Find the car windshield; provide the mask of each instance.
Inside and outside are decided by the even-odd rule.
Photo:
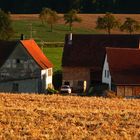
[[[63,85],[65,86],[62,86],[62,88],[71,88],[67,85]]]

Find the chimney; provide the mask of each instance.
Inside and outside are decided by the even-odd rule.
[[[70,33],[68,37],[68,44],[71,45],[72,45],[72,33]]]
[[[23,34],[21,34],[20,40],[25,40],[25,35]]]

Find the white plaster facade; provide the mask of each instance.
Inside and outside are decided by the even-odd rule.
[[[110,91],[111,89],[111,75],[109,69],[109,65],[107,59],[107,55],[106,55],[103,67],[102,78],[102,83],[104,83],[108,84]]]
[[[50,69],[41,70],[41,78],[43,85],[42,83],[42,87],[45,91],[47,88],[53,88],[52,81],[52,71],[53,73],[52,68],[48,68]]]

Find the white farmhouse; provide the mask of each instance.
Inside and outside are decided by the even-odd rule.
[[[34,40],[21,40],[19,41],[0,41],[0,92],[19,92],[38,93],[45,92],[45,91],[48,87],[52,88],[52,81],[53,65],[48,59],[42,52],[41,50]]]

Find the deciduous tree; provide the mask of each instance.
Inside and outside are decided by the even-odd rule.
[[[49,24],[51,28],[51,33],[53,30],[53,25],[58,21],[59,17],[56,11],[54,11],[48,8],[43,8],[39,16],[39,17],[42,22],[42,24],[46,24],[45,23]]]
[[[72,9],[72,10],[65,14],[64,15],[65,24],[69,24],[69,29],[71,32],[73,24],[75,22],[81,22],[81,18],[80,17],[79,18],[77,14],[78,12],[76,10]]]
[[[5,40],[9,39],[12,35],[13,33],[12,22],[10,18],[10,14],[8,13],[3,12],[5,11],[0,10],[0,38],[1,40]]]
[[[96,28],[99,29],[103,29],[107,31],[109,35],[110,33],[111,35],[111,30],[115,28],[119,27],[119,21],[110,13],[106,13],[106,15],[102,17],[98,17],[96,24]]]
[[[126,31],[130,33],[131,34],[136,31],[140,30],[140,23],[137,21],[129,17],[127,18],[126,19],[122,25],[121,24],[120,30],[122,31]]]

